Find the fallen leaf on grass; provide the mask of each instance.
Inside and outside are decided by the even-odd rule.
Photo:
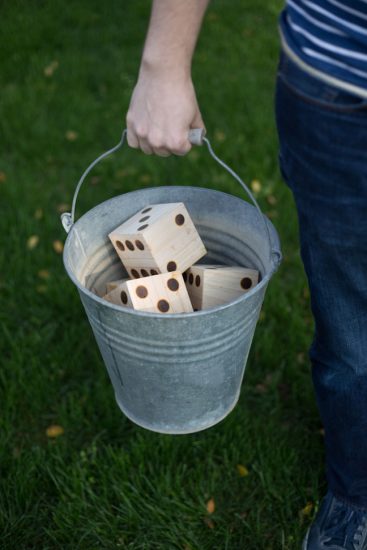
[[[69,204],[67,203],[62,203],[58,205],[57,206],[57,211],[60,213],[69,212],[71,208]]]
[[[56,253],[61,254],[63,251],[64,246],[62,242],[59,240],[55,240],[53,243],[53,248]]]
[[[47,291],[47,286],[45,285],[39,285],[36,287],[36,291],[40,294],[45,294]]]
[[[47,437],[52,438],[56,438],[64,434],[64,429],[62,426],[58,425],[51,425],[46,429],[46,433]]]
[[[267,202],[271,205],[273,205],[277,204],[277,200],[275,196],[274,195],[270,195],[268,196],[267,197]]]
[[[215,528],[214,527],[214,522],[209,518],[205,517],[203,520],[206,525],[211,529]]]
[[[59,66],[59,62],[57,60],[53,60],[49,65],[45,67],[44,71],[44,75],[48,77],[51,77]]]
[[[78,137],[78,133],[72,130],[68,130],[65,134],[66,139],[71,142],[76,140]]]
[[[256,179],[252,181],[250,185],[251,185],[251,188],[254,193],[258,193],[260,192],[262,187],[260,181]]]
[[[312,502],[307,502],[306,506],[301,510],[300,510],[299,514],[301,518],[309,517],[313,511],[314,505]]]
[[[38,277],[40,277],[42,279],[46,280],[50,278],[50,274],[48,270],[44,269],[43,269],[38,272]]]
[[[7,178],[5,173],[1,171],[0,172],[0,183],[4,183],[5,182]]]
[[[226,137],[225,133],[219,130],[218,130],[214,132],[214,137],[216,141],[221,142],[225,141]]]
[[[37,208],[34,213],[34,217],[36,220],[40,220],[43,216],[43,212],[42,208]]]
[[[143,174],[139,179],[140,182],[143,183],[150,183],[152,179],[152,177],[148,174]]]
[[[278,211],[274,210],[273,210],[266,212],[266,215],[271,219],[279,218],[278,217]]]
[[[127,176],[135,175],[136,173],[136,169],[133,167],[130,167],[126,168],[117,170],[115,175],[116,175],[117,178],[123,178]]]
[[[206,504],[206,508],[208,513],[210,514],[214,513],[215,509],[215,502],[213,498],[211,498]]]
[[[245,477],[249,475],[249,471],[248,471],[247,467],[241,464],[237,464],[237,470],[240,477]]]
[[[39,241],[39,237],[37,235],[33,235],[29,237],[27,241],[27,248],[28,250],[32,250],[38,245]]]

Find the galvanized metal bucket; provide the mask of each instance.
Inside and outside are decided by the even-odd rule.
[[[265,218],[248,188],[237,175],[215,155],[208,140],[196,131],[189,136],[193,143],[205,143],[213,157],[236,178],[252,198],[255,206],[229,194],[205,188],[184,186],[165,186],[138,190],[115,197],[93,208],[74,223],[75,205],[78,192],[86,176],[96,163],[122,146],[126,134],[125,130],[119,144],[93,162],[80,179],[74,196],[72,214],[63,214],[62,221],[68,235],[64,249],[64,265],[69,276],[78,290],[114,388],[117,403],[124,414],[135,423],[149,430],[170,434],[182,434],[195,432],[211,427],[227,416],[237,403],[248,355],[267,286],[281,259],[280,245],[277,233],[271,222]],[[192,313],[172,314],[159,314],[142,312],[112,304],[102,299],[106,282],[128,276],[108,239],[108,233],[147,204],[183,201],[209,253],[201,262],[250,267],[261,271],[261,281],[252,290],[227,304]]]

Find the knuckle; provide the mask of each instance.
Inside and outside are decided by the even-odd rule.
[[[170,148],[174,154],[182,155],[187,153],[190,150],[191,146],[187,139],[179,139],[181,140],[176,140],[172,142]]]
[[[161,136],[155,134],[152,134],[148,135],[148,142],[152,148],[153,147],[155,149],[161,149],[165,147],[165,145],[161,137]]]
[[[148,134],[146,127],[143,126],[138,124],[135,128],[136,136],[137,134],[138,138],[145,139],[147,138]]]

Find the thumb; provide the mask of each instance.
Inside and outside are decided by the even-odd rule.
[[[198,109],[191,124],[191,129],[195,129],[200,128],[204,129],[204,134],[206,133],[206,129],[201,114],[199,110]]]

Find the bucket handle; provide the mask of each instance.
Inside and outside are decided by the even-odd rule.
[[[215,154],[207,137],[205,137],[205,129],[197,128],[189,131],[188,139],[192,145],[201,145],[205,143],[211,156],[218,163],[240,184],[254,205],[264,225],[268,240],[269,245],[270,257],[274,255],[276,264],[280,264],[281,254],[278,249],[272,249],[270,232],[266,218],[249,188],[237,174]],[[79,192],[82,185],[89,172],[102,160],[122,147],[127,134],[127,129],[124,129],[121,136],[119,143],[115,146],[101,155],[90,164],[81,177],[75,190],[72,203],[71,213],[66,212],[61,215],[61,221],[66,233],[69,233],[75,221],[75,215],[76,203]]]

